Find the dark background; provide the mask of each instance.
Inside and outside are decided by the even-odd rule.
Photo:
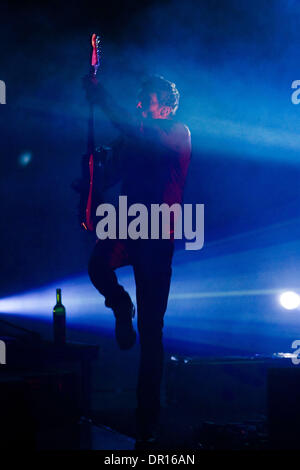
[[[254,230],[272,223],[279,223],[299,215],[299,148],[299,108],[291,103],[291,82],[299,78],[300,6],[296,1],[266,0],[255,1],[231,0],[117,2],[113,0],[109,2],[48,2],[1,2],[0,53],[1,57],[0,79],[7,83],[7,104],[0,106],[0,176],[1,224],[0,238],[2,271],[0,289],[2,296],[34,287],[76,273],[85,272],[88,256],[94,240],[81,232],[77,224],[76,210],[77,198],[69,186],[80,172],[80,158],[86,147],[86,128],[88,112],[80,78],[88,71],[91,32],[98,32],[102,37],[102,54],[101,79],[121,105],[134,108],[136,92],[141,79],[146,73],[159,73],[176,82],[181,94],[178,118],[189,125],[192,134],[193,158],[186,188],[185,202],[205,203],[205,243]],[[117,134],[101,112],[97,111],[97,144],[108,143]],[[28,165],[21,165],[23,152],[30,152],[32,157]],[[281,240],[275,235],[268,243],[277,243]]]

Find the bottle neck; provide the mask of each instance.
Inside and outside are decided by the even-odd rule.
[[[56,289],[56,303],[61,305],[62,301],[61,289]]]

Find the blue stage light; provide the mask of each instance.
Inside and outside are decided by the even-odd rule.
[[[30,163],[32,159],[32,155],[31,152],[24,152],[19,156],[18,161],[19,165],[25,167],[23,166],[27,166]]]

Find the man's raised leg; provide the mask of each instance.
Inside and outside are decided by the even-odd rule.
[[[118,344],[121,349],[128,349],[133,346],[136,340],[136,333],[131,322],[135,312],[134,306],[129,295],[119,283],[115,273],[115,269],[129,264],[129,259],[125,244],[117,240],[106,239],[97,241],[89,261],[88,272],[91,280],[93,284],[97,289],[105,298],[105,305],[113,310],[116,321],[115,333]]]

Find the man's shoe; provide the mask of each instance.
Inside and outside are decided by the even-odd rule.
[[[114,311],[116,321],[115,326],[115,334],[116,340],[121,350],[127,350],[131,348],[135,344],[136,340],[136,333],[133,327],[132,320],[135,315],[135,308],[132,302],[131,305],[125,307],[123,306]]]
[[[137,408],[136,411],[136,436],[135,449],[148,450],[158,448],[158,441],[160,425],[159,420],[159,415],[156,409],[151,412],[147,411],[143,411]]]

